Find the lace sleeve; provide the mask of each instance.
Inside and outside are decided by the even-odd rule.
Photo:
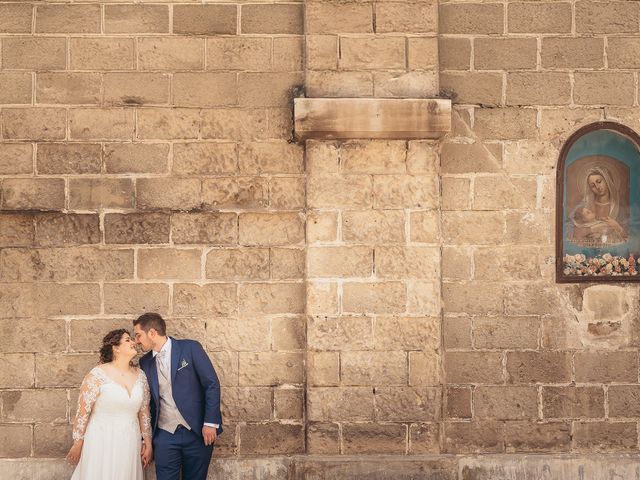
[[[139,411],[138,416],[142,436],[145,441],[151,439],[151,431],[150,408],[150,391],[146,375],[140,369],[140,374],[142,378],[143,392],[143,400]]]
[[[89,418],[94,404],[99,394],[100,387],[102,380],[96,367],[86,375],[82,383],[78,400],[78,405],[74,423],[72,436],[74,441],[83,440],[88,423]]]

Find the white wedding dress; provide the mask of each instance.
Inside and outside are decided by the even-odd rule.
[[[73,432],[73,440],[84,439],[80,460],[70,480],[143,480],[143,470],[141,462],[141,438],[151,442],[151,431],[149,407],[150,396],[148,383],[145,374],[139,370],[137,379],[130,392],[123,386],[111,379],[101,367],[95,367],[85,377],[81,387]]]

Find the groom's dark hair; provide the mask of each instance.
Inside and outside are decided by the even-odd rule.
[[[164,319],[159,314],[155,313],[145,313],[132,322],[134,326],[139,325],[141,329],[147,332],[152,328],[156,330],[158,334],[162,336],[166,336],[166,324]]]

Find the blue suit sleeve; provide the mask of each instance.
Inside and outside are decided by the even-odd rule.
[[[205,395],[205,403],[204,422],[222,425],[222,420],[220,408],[220,384],[214,368],[209,358],[200,343],[194,341],[192,351],[192,355],[195,371],[199,379]]]

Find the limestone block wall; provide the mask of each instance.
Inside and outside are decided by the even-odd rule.
[[[374,454],[625,452],[638,448],[640,328],[637,287],[554,284],[555,165],[561,144],[578,127],[600,119],[617,120],[639,130],[637,87],[640,3],[620,1],[342,1],[202,3],[14,2],[0,0],[0,329],[0,458],[28,460],[50,472],[63,470],[60,460],[68,448],[78,386],[83,374],[95,364],[100,336],[113,327],[127,326],[141,311],[154,310],[167,316],[172,333],[202,341],[222,378],[225,431],[218,444],[219,455]],[[453,131],[441,141],[307,141],[305,145],[292,143],[292,96],[299,94],[318,97],[450,97],[454,99]],[[216,469],[251,468],[230,458]],[[273,459],[276,471],[292,462]]]
[[[319,142],[307,141],[307,313],[307,440],[309,453],[339,454],[391,453],[398,454],[439,452],[441,408],[440,335],[440,260],[438,156],[432,142],[377,141]]]
[[[638,391],[638,288],[630,286],[555,285],[555,169],[561,145],[576,128],[603,118],[621,122],[639,130],[636,51],[639,39],[639,5],[632,2],[517,2],[440,2],[440,83],[442,91],[455,99],[454,131],[441,147],[442,212],[442,273],[445,391],[444,449],[449,452],[586,452],[631,451],[638,447],[637,400]]]
[[[222,381],[225,430],[217,449],[222,454],[304,452],[305,236],[305,188],[303,147],[291,143],[291,89],[303,83],[303,5],[297,2],[224,4],[78,2],[73,4],[0,2],[0,331],[0,457],[63,457],[71,442],[70,428],[81,378],[96,362],[102,335],[112,328],[127,326],[141,312],[154,309],[167,317],[171,334],[198,339],[206,346]]]

